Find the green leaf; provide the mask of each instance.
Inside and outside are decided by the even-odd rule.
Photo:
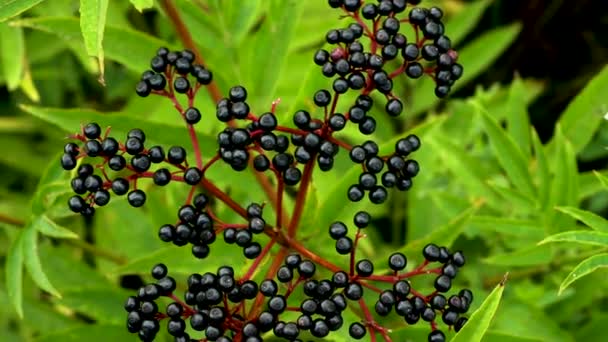
[[[31,222],[24,230],[23,245],[23,250],[24,262],[29,274],[37,285],[44,290],[59,298],[62,297],[51,283],[42,268],[38,251],[38,240],[37,242],[38,232]]]
[[[120,274],[137,273],[141,274],[148,273],[151,267],[158,263],[158,260],[162,260],[172,272],[185,273],[190,272],[194,269],[201,273],[208,271],[215,272],[219,266],[229,263],[234,259],[235,250],[231,250],[231,247],[220,246],[220,242],[210,247],[213,258],[210,258],[203,262],[191,256],[191,249],[186,247],[180,248],[175,246],[171,246],[154,251],[137,259],[133,260],[128,264],[119,267],[115,269],[115,273]]]
[[[23,319],[23,260],[24,262],[23,250],[24,232],[22,231],[12,243],[7,254],[6,261],[5,277],[7,284],[7,288],[8,296],[19,317]]]
[[[557,207],[556,209],[582,222],[592,229],[604,233],[608,233],[608,221],[602,217],[589,211],[582,210],[574,207]]]
[[[522,27],[521,23],[515,23],[510,25],[498,28],[488,31],[460,50],[459,55],[458,62],[464,66],[464,72],[462,77],[452,86],[452,91],[458,90],[483,72],[508,48],[518,35]],[[412,115],[417,115],[427,110],[439,101],[434,94],[435,83],[429,78],[425,78],[416,82],[415,93],[413,97],[417,100],[413,102],[411,110]]]
[[[74,239],[78,238],[78,235],[66,228],[60,226],[54,222],[44,214],[35,221],[33,225],[38,231],[44,235],[56,238]]]
[[[110,60],[116,61],[135,73],[139,74],[144,70],[148,69],[150,60],[159,46],[173,47],[164,41],[141,32],[121,27],[119,28],[108,25],[105,29],[104,40],[104,57]],[[54,34],[65,41],[76,46],[80,46],[84,53],[85,48],[82,38],[78,19],[70,17],[40,17],[17,20],[10,23],[14,25],[31,28]]]
[[[12,17],[16,16],[34,6],[43,1],[44,0],[0,0],[0,23]]]
[[[55,332],[50,334],[41,336],[34,341],[39,342],[81,342],[85,335],[88,342],[124,341],[129,339],[128,332],[123,325],[94,324]]]
[[[504,289],[508,274],[507,273],[499,285],[498,284],[477,310],[472,314],[469,320],[459,332],[454,337],[451,342],[480,342],[488,330],[494,316],[498,309]]]
[[[608,246],[608,233],[604,233],[600,232],[579,230],[580,231],[570,231],[556,234],[548,237],[538,243],[539,245],[552,242],[573,242],[583,244],[595,245],[604,246]]]
[[[508,110],[506,114],[507,122],[507,130],[511,138],[517,145],[524,156],[525,161],[530,158],[531,141],[530,136],[530,121],[527,109],[527,93],[528,91],[522,79],[517,75],[516,75],[509,90],[508,102]]]
[[[543,146],[535,129],[531,127],[531,133],[534,151],[536,166],[536,176],[538,184],[538,200],[541,208],[547,209],[549,202],[549,197],[551,189],[551,179],[549,165],[545,151],[545,146]]]
[[[595,176],[600,182],[604,188],[608,188],[608,177],[600,172],[594,170],[593,173]],[[583,192],[582,190],[580,191]],[[582,188],[582,186],[580,187]]]
[[[509,253],[501,254],[496,254],[484,259],[483,262],[490,265],[513,266],[529,266],[546,265],[552,262],[553,256],[553,248],[549,245],[540,245],[542,246],[533,245]]]
[[[0,66],[2,66],[0,73],[5,79],[8,89],[12,91],[16,89],[20,86],[24,73],[24,69],[25,53],[23,29],[18,27],[11,27],[6,23],[0,23]]]
[[[446,169],[451,171],[452,174],[459,176],[457,181],[462,183],[467,189],[467,197],[475,199],[482,198],[488,201],[490,205],[497,205],[502,208],[505,203],[497,196],[495,192],[485,180],[487,176],[485,166],[479,159],[472,156],[470,152],[463,149],[463,146],[455,143],[450,139],[439,134],[434,134],[425,140],[426,144],[432,148],[434,152],[438,154],[443,162]]]
[[[507,235],[524,237],[532,239],[541,239],[544,235],[544,230],[541,223],[530,220],[523,220],[510,218],[489,216],[475,216],[470,221],[471,225],[483,232],[494,233],[498,233],[502,235]]]
[[[595,76],[568,106],[564,113],[560,117],[558,123],[561,128],[566,139],[570,141],[572,145],[574,153],[577,154],[590,142],[603,120],[603,116],[608,110],[608,103],[605,98],[606,92],[608,88],[608,66],[604,66],[601,72]],[[554,137],[551,142],[552,147],[560,142]]]
[[[448,19],[445,25],[445,31],[449,36],[452,42],[453,46],[464,39],[466,35],[474,29],[492,0],[481,0],[466,4],[466,6],[462,6],[456,14]]]
[[[475,107],[480,115],[486,131],[489,137],[493,151],[500,164],[507,174],[511,182],[524,194],[534,197],[534,187],[529,173],[525,156],[514,141],[487,112],[479,103],[475,103]]]
[[[104,114],[86,109],[70,109],[37,107],[25,105],[20,105],[21,109],[43,120],[58,126],[69,132],[79,132],[81,124],[89,122],[99,122],[112,128],[111,134],[119,137],[126,136],[129,130],[136,127],[145,130],[151,141],[162,144],[173,145],[190,146],[191,143],[185,127],[180,127],[157,123],[148,122],[144,119],[117,113],[112,113]],[[202,148],[210,148],[215,149],[215,139],[211,137],[198,134]]]
[[[265,20],[255,38],[245,44],[245,49],[241,50],[249,57],[242,61],[248,64],[251,73],[248,79],[251,85],[255,85],[254,89],[255,103],[261,106],[268,106],[273,99],[279,78],[283,72],[289,50],[288,48],[298,20],[302,12],[303,5],[301,1],[287,0],[273,0],[268,2],[269,7],[268,12],[272,14],[272,20]],[[269,54],[264,54],[259,52],[262,51],[273,51]]]
[[[141,12],[145,9],[150,8],[152,8],[154,4],[154,0],[130,0],[130,1],[136,9],[140,12]]]
[[[86,49],[88,54],[91,56],[97,57],[100,73],[100,82],[104,85],[104,56],[103,45],[104,31],[106,23],[106,17],[109,0],[80,0],[80,26]]]
[[[593,256],[586,259],[576,266],[563,281],[560,285],[558,294],[560,294],[571,284],[577,280],[591,273],[600,268],[604,268],[608,267],[608,253],[604,253],[597,255]]]
[[[572,145],[565,137],[559,125],[556,127],[555,140],[557,145],[553,152],[554,155],[552,168],[554,175],[551,186],[551,191],[549,201],[549,206],[569,206],[576,207],[578,204],[578,169],[576,157]],[[550,233],[556,233],[572,223],[567,220],[559,219],[561,214],[554,212],[548,212],[548,222],[547,227],[551,230]]]
[[[450,246],[464,231],[471,217],[478,210],[478,205],[465,210],[445,225],[434,230],[421,239],[413,241],[407,244],[404,251],[410,253],[414,253],[422,249],[427,243],[434,243],[443,246]]]

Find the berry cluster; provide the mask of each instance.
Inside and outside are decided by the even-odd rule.
[[[325,259],[307,247],[297,235],[314,169],[326,172],[333,170],[336,155],[343,149],[361,170],[358,181],[343,195],[353,202],[362,201],[366,196],[372,205],[387,202],[390,188],[407,192],[421,167],[411,156],[421,147],[421,140],[413,134],[400,138],[389,155],[381,155],[378,143],[370,137],[376,129],[374,90],[387,101],[381,106],[390,117],[398,117],[404,110],[404,105],[393,92],[393,80],[402,74],[415,79],[426,74],[436,81],[435,95],[443,98],[462,73],[457,56],[444,32],[441,9],[412,7],[420,1],[386,0],[363,2],[359,0],[328,0],[331,7],[340,9],[354,21],[344,28],[329,31],[325,38],[334,48],[318,50],[312,58],[325,76],[333,79],[332,90],[320,89],[313,94],[311,108],[296,111],[287,125],[280,125],[275,114],[280,101],[273,102],[270,110],[257,115],[247,102],[248,91],[241,84],[230,88],[225,98],[210,90],[216,101],[215,118],[226,125],[217,133],[217,146],[203,154],[194,126],[202,120],[202,112],[193,105],[199,88],[214,87],[212,75],[190,50],[176,51],[159,48],[135,89],[139,96],[161,96],[170,99],[184,122],[191,141],[194,161],[188,161],[185,147],[145,147],[146,137],[141,129],[130,130],[123,142],[109,136],[110,128],[103,134],[97,123],[86,124],[65,147],[61,162],[65,170],[73,170],[72,188],[76,194],[67,202],[72,211],[88,216],[110,201],[110,189],[117,196],[126,195],[131,206],[142,207],[147,196],[138,186],[142,179],[150,178],[156,186],[164,186],[171,182],[184,183],[190,187],[189,195],[177,209],[177,222],[165,224],[158,230],[159,239],[177,246],[191,245],[193,257],[202,259],[214,257],[210,246],[218,242],[238,246],[249,261],[245,273],[240,275],[229,265],[220,266],[216,273],[190,274],[182,300],[176,294],[177,284],[163,264],[154,265],[151,276],[157,281],[144,286],[126,302],[128,330],[144,341],[152,341],[161,330],[160,321],[167,320],[166,331],[178,341],[262,341],[272,335],[283,340],[296,341],[327,337],[331,332],[342,330],[355,340],[369,336],[374,342],[379,334],[386,341],[391,341],[390,329],[379,322],[393,311],[408,325],[426,321],[430,326],[428,341],[441,342],[447,338],[438,321],[457,332],[464,324],[474,295],[467,289],[448,295],[458,271],[465,265],[464,253],[429,244],[421,252],[425,260],[417,266],[410,265],[405,254],[395,252],[388,257],[388,271],[379,271],[371,260],[357,255],[359,242],[372,222],[371,214],[363,209],[353,215],[354,233],[342,220],[329,224],[329,235],[335,242],[336,260]],[[263,217],[267,203],[249,203],[244,207],[206,176],[206,171],[218,162],[227,164],[236,172],[253,171],[266,195],[276,222]],[[366,139],[353,144],[340,138],[340,133],[350,121]],[[423,295],[414,279],[429,275],[434,277],[434,292]],[[215,208],[224,205],[243,219],[238,222],[226,222]],[[338,107],[347,90],[359,92],[353,103]],[[361,319],[346,323],[343,313],[353,307]],[[416,37],[412,40],[399,31],[404,24],[413,26]],[[284,196],[291,196],[294,206],[290,213],[285,209]],[[165,311],[159,310],[161,297],[170,299]],[[364,293],[369,291],[377,298],[371,305]],[[265,275],[257,274],[268,263]]]
[[[195,167],[188,167],[185,148],[178,146],[171,146],[165,155],[164,147],[156,145],[149,148],[145,148],[146,134],[140,129],[133,129],[129,131],[123,144],[113,137],[108,136],[110,129],[106,130],[105,136],[101,137],[101,127],[96,123],[90,123],[83,126],[81,132],[70,137],[81,142],[82,146],[74,142],[67,143],[64,148],[64,153],[61,158],[61,165],[66,170],[74,170],[77,166],[77,175],[71,180],[71,187],[76,194],[69,199],[68,204],[71,210],[84,216],[90,216],[94,214],[96,206],[100,207],[109,203],[111,196],[109,190],[118,196],[127,195],[128,203],[134,207],[140,207],[144,205],[147,197],[144,191],[137,188],[138,180],[142,178],[151,178],[156,185],[165,186],[172,180],[177,180],[193,186],[198,184],[202,178],[202,171]],[[83,162],[78,165],[78,160],[97,158],[99,163],[95,164]],[[166,167],[159,167],[153,172],[149,170],[156,164],[165,164]],[[109,177],[109,171],[116,173],[116,177]],[[168,167],[178,168],[172,173]]]

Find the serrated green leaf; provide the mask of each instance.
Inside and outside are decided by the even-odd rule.
[[[464,6],[462,6],[456,14],[448,19],[445,25],[445,31],[449,36],[454,46],[464,39],[468,33],[474,29],[492,0],[482,0],[469,3]]]
[[[586,259],[576,266],[563,281],[560,285],[559,291],[558,293],[560,294],[571,284],[581,278],[591,273],[600,268],[604,268],[608,267],[608,253],[605,253],[593,256]]]
[[[56,302],[80,312],[85,312],[90,317],[101,323],[119,324],[124,322],[123,312],[122,307],[126,298],[133,293],[110,286],[106,286],[102,288],[80,288],[70,291],[63,292],[63,298],[60,300],[56,300]]]
[[[495,287],[495,288],[476,311],[471,316],[469,320],[459,332],[454,337],[451,341],[454,342],[480,342],[488,330],[493,319],[497,311],[502,298],[502,296],[507,278],[506,274],[502,282]]]
[[[49,218],[45,215],[41,215],[38,219],[34,221],[33,225],[38,231],[44,235],[56,238],[74,239],[78,238],[78,235],[66,228],[60,226],[54,222]]]
[[[144,11],[143,10],[148,8],[152,8],[154,4],[154,0],[130,0],[131,4],[140,12]]]
[[[85,335],[88,342],[124,341],[129,339],[129,334],[123,325],[94,324],[55,332],[40,337],[35,340],[37,342],[81,342]]]
[[[589,211],[584,210],[573,207],[556,207],[557,210],[566,214],[586,224],[590,228],[603,233],[608,233],[608,221],[602,217]]]
[[[24,232],[22,231],[12,243],[7,254],[6,260],[5,277],[7,284],[7,290],[8,296],[19,317],[23,319],[23,264],[24,260],[23,251]]]
[[[97,58],[100,72],[100,82],[104,85],[104,58],[103,41],[106,22],[106,18],[109,0],[80,0],[80,26],[86,49],[89,55]]]
[[[507,130],[512,140],[516,143],[523,155],[525,161],[529,160],[531,149],[530,126],[530,121],[527,109],[527,89],[522,79],[517,75],[516,75],[509,89],[508,102],[508,109],[506,114],[507,122]]]
[[[24,230],[23,245],[23,251],[24,263],[28,273],[39,287],[44,290],[61,299],[61,294],[57,291],[48,278],[42,267],[38,251],[37,231],[32,221]]]
[[[534,198],[521,192],[518,190],[511,187],[501,186],[488,182],[488,186],[495,192],[497,196],[501,197],[510,205],[524,213],[535,211],[537,207],[537,204]]]
[[[519,148],[511,136],[509,136],[478,102],[475,106],[481,117],[485,130],[489,137],[494,154],[507,174],[510,181],[524,194],[535,198],[535,192],[531,177],[529,173],[525,156]],[[528,129],[526,125],[525,132]]]
[[[119,28],[108,25],[105,29],[104,36],[104,56],[106,59],[116,61],[135,73],[140,73],[149,68],[150,59],[154,56],[156,50],[161,46],[173,47],[164,41],[141,32],[125,28]],[[80,31],[79,22],[77,18],[67,17],[40,17],[38,18],[31,18],[12,21],[11,25],[26,27],[54,34],[65,41],[76,46],[80,46],[84,53],[85,48]]]
[[[12,17],[16,16],[43,1],[44,0],[0,0],[0,23]]]
[[[603,116],[608,110],[608,102],[605,95],[608,88],[608,66],[604,66],[601,72],[594,77],[568,106],[564,113],[560,117],[558,123],[561,128],[564,136],[572,145],[574,154],[578,154],[591,140],[603,120]],[[561,143],[554,137],[550,143],[553,148]]]
[[[604,233],[595,231],[585,231],[582,230],[578,231],[570,231],[556,234],[548,237],[538,243],[539,245],[552,242],[572,242],[582,244],[596,245],[603,246],[608,246],[608,233]]]
[[[20,86],[24,72],[25,53],[23,29],[18,27],[11,27],[6,23],[0,23],[0,65],[2,68],[0,72],[5,80],[8,89],[12,91],[16,89]]]
[[[521,30],[522,26],[519,22],[510,25],[494,29],[486,32],[459,51],[459,55],[458,62],[464,66],[464,72],[462,77],[452,87],[452,93],[465,85],[487,69],[507,48],[515,39]],[[430,78],[425,78],[416,82],[413,105],[411,111],[412,115],[418,115],[427,110],[439,101],[434,94],[435,83]]]

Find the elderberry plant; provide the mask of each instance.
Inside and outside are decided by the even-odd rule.
[[[68,206],[74,212],[89,217],[115,197],[125,196],[129,205],[138,208],[146,205],[147,195],[141,184],[151,181],[161,187],[173,182],[182,183],[190,190],[173,218],[157,229],[159,240],[190,250],[194,259],[214,258],[216,240],[240,247],[243,258],[252,260],[247,271],[240,275],[232,265],[222,265],[216,272],[192,273],[183,283],[173,278],[162,260],[150,267],[155,282],[143,286],[125,301],[126,329],[144,341],[152,341],[163,328],[178,341],[264,341],[272,336],[289,341],[319,340],[344,327],[352,339],[392,341],[390,329],[398,325],[429,324],[428,342],[446,341],[445,329],[460,330],[467,322],[466,314],[473,300],[472,291],[452,286],[458,272],[465,264],[464,253],[430,243],[420,250],[426,261],[411,268],[404,253],[391,253],[385,264],[377,265],[357,253],[373,217],[368,210],[357,211],[350,222],[336,221],[319,230],[319,239],[335,239],[335,260],[321,257],[319,252],[305,246],[298,235],[315,168],[334,177],[334,157],[346,152],[353,163],[362,165],[358,181],[343,194],[345,200],[382,205],[392,191],[408,191],[421,168],[413,157],[423,144],[415,134],[399,138],[391,151],[383,154],[373,137],[380,114],[398,118],[404,111],[404,102],[393,93],[393,84],[401,78],[431,77],[435,83],[434,94],[441,98],[447,96],[452,85],[463,75],[463,69],[444,29],[441,9],[416,7],[419,1],[385,0],[364,3],[359,0],[328,0],[329,6],[342,12],[351,22],[328,32],[325,38],[330,48],[317,50],[311,58],[331,85],[310,95],[315,110],[300,109],[291,115],[292,122],[280,123],[275,114],[280,110],[279,100],[272,103],[269,111],[249,107],[247,88],[235,84],[214,108],[197,108],[194,103],[199,90],[213,86],[213,75],[190,50],[173,51],[161,46],[134,88],[140,97],[161,96],[172,102],[187,127],[194,155],[189,156],[185,146],[149,146],[145,132],[135,127],[125,136],[112,136],[111,128],[94,122],[84,125],[65,146],[60,165],[66,170],[75,170]],[[206,171],[222,162],[238,173],[252,169],[268,197],[268,203],[240,203],[216,185]],[[208,124],[213,119],[226,125],[217,134],[217,150],[201,150],[195,126]],[[357,126],[361,138],[355,144],[343,139],[338,133],[350,125]],[[242,218],[237,222],[227,222],[217,208],[227,207]],[[337,111],[346,92],[358,94],[345,112]],[[346,310],[356,311],[358,319],[349,321],[343,316]],[[422,281],[432,282],[434,292],[422,292]],[[288,196],[294,204],[290,214],[285,208]],[[343,257],[348,267],[342,268],[335,262]],[[412,29],[413,35],[406,35],[402,27]],[[269,267],[263,268],[266,260],[273,259]]]

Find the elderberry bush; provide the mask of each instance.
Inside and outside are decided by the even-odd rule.
[[[396,251],[381,265],[357,254],[359,245],[373,221],[369,211],[358,211],[349,223],[337,220],[319,231],[319,238],[335,240],[335,258],[328,260],[303,244],[297,234],[314,169],[331,174],[338,153],[347,153],[352,163],[360,165],[361,174],[342,196],[350,202],[366,201],[370,206],[384,204],[391,193],[410,190],[421,167],[413,157],[423,144],[415,134],[398,138],[392,150],[385,154],[373,138],[379,116],[399,117],[404,111],[404,103],[393,92],[393,85],[400,77],[415,79],[425,76],[435,81],[434,95],[444,98],[464,71],[441,23],[441,9],[416,7],[418,1],[386,0],[362,3],[358,0],[329,0],[328,4],[352,20],[344,27],[329,31],[325,38],[329,48],[317,50],[311,58],[331,85],[310,95],[314,108],[298,110],[291,115],[291,122],[278,122],[276,103],[261,113],[248,104],[248,91],[243,85],[232,86],[213,108],[197,108],[193,102],[200,90],[213,85],[213,75],[190,50],[173,51],[161,46],[150,62],[150,69],[143,72],[134,90],[140,97],[161,96],[172,102],[188,128],[194,155],[187,155],[190,147],[151,145],[142,129],[134,128],[125,136],[113,136],[110,127],[103,129],[100,123],[87,123],[65,146],[60,165],[74,175],[70,183],[74,194],[68,201],[69,210],[89,217],[116,197],[126,197],[128,204],[136,208],[145,206],[148,195],[143,184],[151,182],[160,188],[176,181],[191,190],[185,200],[158,230],[159,239],[180,248],[189,248],[194,259],[213,259],[218,239],[241,248],[243,260],[250,259],[248,271],[239,274],[242,259],[218,268],[216,272],[193,273],[181,283],[172,277],[162,260],[150,270],[155,282],[147,284],[126,300],[126,329],[144,341],[152,341],[162,329],[179,341],[263,341],[271,336],[288,341],[318,340],[344,328],[353,340],[381,338],[389,342],[396,321],[401,325],[428,324],[428,342],[445,341],[448,328],[458,331],[467,323],[466,315],[474,298],[470,289],[456,289],[456,276],[465,263],[464,253],[428,243],[420,252],[425,262],[411,266],[406,255]],[[271,203],[239,203],[224,189],[218,188],[206,172],[217,163],[225,163],[235,172],[254,172]],[[216,150],[201,150],[194,127],[216,119],[225,127],[218,131]],[[359,142],[346,141],[338,132],[353,124],[361,134]],[[240,222],[225,222],[217,206],[225,206],[240,216]],[[357,94],[346,112],[338,112],[338,105],[346,92]],[[295,204],[290,216],[284,208],[286,196],[291,196]],[[343,315],[347,309],[356,312],[359,320],[347,320]],[[406,37],[401,26],[410,26],[416,35]],[[276,220],[268,220],[273,209]],[[427,287],[434,287],[430,293],[422,292]]]

